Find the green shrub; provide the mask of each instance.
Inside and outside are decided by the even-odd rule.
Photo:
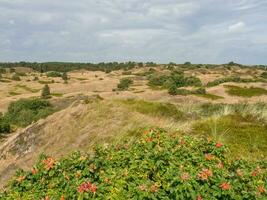
[[[148,81],[149,79],[148,85],[151,86],[163,86],[166,81],[168,80],[168,76],[162,75],[158,76],[160,75],[153,74],[149,76]]]
[[[65,71],[62,75],[62,79],[64,80],[64,83],[67,83],[68,79],[69,79],[67,73]]]
[[[148,79],[149,80],[148,85],[153,87],[154,86],[158,87],[159,86],[163,87],[164,88],[168,88],[173,87],[174,84],[176,87],[195,86],[200,86],[202,85],[200,79],[199,79],[196,77],[185,77],[183,73],[182,72],[174,71],[169,76],[165,75],[161,75],[159,76],[155,74],[151,75]]]
[[[48,77],[62,77],[62,73],[54,71],[49,71],[51,72],[47,72],[46,75]]]
[[[54,110],[52,106],[48,101],[39,99],[22,99],[15,102],[10,103],[7,113],[4,115],[4,119],[9,123],[20,127],[24,127],[40,119],[40,118],[44,118],[50,114],[54,112]]]
[[[12,80],[17,81],[21,81],[21,80],[20,76],[16,73],[11,77]]]
[[[267,79],[267,72],[263,72],[261,75],[262,78]]]
[[[185,77],[185,85],[182,86],[201,86],[202,84],[199,78],[191,76],[189,77]]]
[[[118,89],[121,90],[127,90],[132,83],[133,85],[133,80],[132,80],[128,78],[125,78],[121,79],[119,84],[117,86]]]
[[[39,162],[35,165],[31,171],[24,171],[20,170],[6,189],[0,196],[1,199],[120,199],[191,199],[195,200],[204,199],[225,199],[229,200],[244,199],[266,199],[267,175],[267,165],[266,161],[253,162],[241,159],[231,160],[227,157],[228,148],[224,145],[217,141],[212,141],[202,138],[197,139],[190,137],[178,137],[169,134],[162,130],[152,130],[144,131],[142,138],[133,143],[124,143],[105,148],[101,147],[96,148],[94,155],[90,155],[86,156],[79,153],[74,153],[70,156],[59,160],[43,155],[40,157]]]
[[[10,123],[9,123],[2,117],[0,117],[0,134],[3,133],[10,133],[11,132],[11,128]]]
[[[170,86],[168,90],[168,93],[171,95],[177,95],[177,89],[176,84],[175,86],[174,84]]]

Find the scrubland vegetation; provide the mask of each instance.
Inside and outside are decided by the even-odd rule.
[[[9,181],[0,192],[0,199],[198,199],[267,199],[267,109],[266,70],[265,66],[243,66],[233,62],[222,65],[196,65],[189,62],[182,64],[171,63],[163,65],[152,63],[101,63],[97,64],[83,63],[0,63],[0,81],[3,89],[0,88],[0,105],[9,105],[0,115],[0,173],[0,182],[7,171]],[[38,162],[35,153],[46,152],[48,148],[53,156],[41,155]],[[17,170],[26,159],[35,165],[23,165],[24,170]],[[31,70],[26,72],[17,70],[17,67],[23,67]],[[38,119],[44,119],[43,123],[37,124]],[[82,152],[65,155],[76,150]],[[7,160],[10,164],[5,166]],[[16,175],[12,172],[17,171]]]
[[[253,162],[240,159],[231,160],[224,154],[229,150],[224,144],[213,141],[209,139],[195,139],[191,137],[178,137],[157,129],[143,131],[143,136],[138,140],[130,144],[126,142],[109,147],[104,148],[102,147],[96,148],[93,156],[80,155],[79,153],[75,153],[67,158],[59,160],[46,156],[41,156],[38,163],[33,167],[31,171],[19,171],[10,184],[9,188],[4,193],[0,194],[1,198],[8,199],[106,199],[107,197],[111,199],[130,199],[134,198],[143,199],[264,199],[267,197],[265,192],[267,173],[267,165],[266,161]]]

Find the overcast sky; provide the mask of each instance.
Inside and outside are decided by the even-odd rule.
[[[0,61],[73,61],[90,62],[113,61],[153,61],[161,63],[175,62],[180,63],[187,61],[195,63],[225,63],[231,61],[246,64],[267,64],[267,0],[262,0],[0,0]]]

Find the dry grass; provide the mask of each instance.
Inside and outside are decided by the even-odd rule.
[[[0,112],[4,112],[6,110],[9,103],[20,98],[26,98],[40,95],[39,90],[43,87],[43,83],[49,81],[49,87],[51,88],[51,92],[55,94],[63,94],[66,96],[76,95],[80,93],[91,95],[97,91],[101,91],[101,96],[110,99],[114,99],[123,98],[121,99],[134,98],[155,101],[161,101],[174,103],[189,102],[202,103],[200,102],[214,101],[214,100],[193,96],[172,96],[168,95],[167,91],[152,91],[147,85],[146,77],[140,76],[130,75],[134,80],[134,84],[130,89],[130,91],[121,92],[117,93],[112,91],[117,85],[122,76],[122,71],[118,71],[107,74],[103,72],[91,72],[83,70],[79,71],[75,71],[68,73],[70,79],[66,85],[61,78],[47,78],[46,76],[39,73],[30,71],[26,76],[21,77],[20,83],[6,79],[11,77],[11,74],[5,74],[3,80],[8,80],[11,82],[1,82],[0,93]],[[231,71],[221,68],[208,70],[199,69],[186,71],[186,74],[190,75],[195,74],[200,78],[203,84],[224,76],[223,74],[226,73],[229,75],[238,73],[243,76],[247,73],[255,75],[261,73],[261,71],[254,70],[247,72],[247,69],[234,69]],[[211,88],[207,88],[208,93],[223,97],[225,99],[217,99],[215,102],[237,103],[245,99],[241,97],[236,98],[229,96],[225,91],[222,85]],[[266,83],[250,83],[246,85],[255,87],[266,88]],[[133,69],[131,74],[144,73],[150,69],[143,68],[141,69]],[[169,73],[168,70],[159,67],[154,69],[160,73]],[[267,101],[267,97],[262,96],[259,100],[262,101]],[[255,102],[259,99],[251,97],[251,102]],[[38,77],[40,81],[33,81],[34,77]],[[25,69],[18,69],[22,72],[29,72]],[[245,84],[232,84],[242,86]],[[22,86],[24,87],[18,87],[18,85]],[[54,83],[51,83],[52,79]]]
[[[134,111],[124,106],[120,106],[119,102],[107,100],[97,100],[88,104],[77,102],[73,103],[70,107],[34,124],[23,130],[18,131],[5,141],[0,148],[0,181],[1,183],[8,178],[10,174],[14,173],[14,169],[19,167],[24,168],[30,167],[37,159],[41,152],[57,157],[70,153],[74,150],[78,150],[88,152],[92,150],[92,146],[99,144],[103,144],[118,141],[126,137],[134,139],[136,131],[145,127],[150,127],[157,126],[165,128],[169,130],[177,131],[179,126],[183,123],[175,123],[174,119],[163,118],[159,116],[154,116],[142,114]]]

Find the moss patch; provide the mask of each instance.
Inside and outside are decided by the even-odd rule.
[[[266,158],[267,154],[267,127],[265,123],[261,121],[255,119],[255,117],[251,115],[244,116],[244,117],[238,114],[231,114],[233,115],[228,115],[217,118],[211,118],[203,120],[196,122],[193,126],[193,133],[200,135],[210,136],[229,145],[230,149],[230,154],[234,156],[244,156],[250,158],[262,157],[262,156]]]
[[[223,86],[226,88],[226,92],[230,95],[234,96],[249,97],[265,95],[267,95],[267,90],[266,90],[262,88],[252,87],[248,88],[244,87],[246,88],[236,86],[228,85]]]
[[[122,100],[118,102],[121,102],[125,105],[129,106],[132,109],[143,114],[151,115],[155,116],[156,115],[162,117],[168,117],[176,119],[174,120],[179,120],[184,119],[185,116],[183,112],[178,109],[175,105],[168,103],[155,102],[151,102],[140,100],[128,99],[130,100]]]

